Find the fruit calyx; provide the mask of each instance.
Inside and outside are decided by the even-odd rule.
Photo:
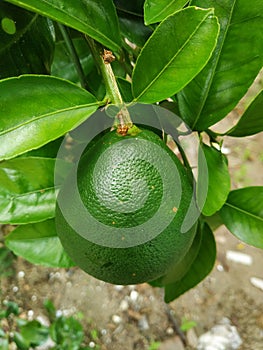
[[[116,131],[119,136],[135,136],[139,133],[142,131],[135,125],[133,123],[132,125],[128,125],[124,124],[125,125],[119,124],[117,125],[117,129]]]
[[[125,104],[124,104],[120,107],[119,108],[119,112],[116,114],[115,119],[114,126],[116,127],[116,131],[119,136],[136,136],[137,134],[141,132],[141,130],[135,125],[134,125],[132,121],[128,110]]]

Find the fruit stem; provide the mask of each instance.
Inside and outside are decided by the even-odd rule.
[[[85,89],[87,89],[87,83],[86,81],[84,72],[82,67],[76,50],[72,40],[70,36],[67,28],[63,25],[59,23],[57,23],[60,31],[65,42],[67,48],[77,71],[80,81],[81,86]]]
[[[108,100],[108,103],[113,103],[111,104],[117,105],[119,111],[116,116],[117,124],[121,128],[123,133],[125,133],[125,129],[130,129],[133,125],[129,112],[122,98],[121,94],[119,90],[115,76],[111,66],[111,62],[115,60],[115,58],[111,51],[104,49],[103,53],[100,45],[91,38],[86,36],[86,39],[90,47],[93,57],[95,61],[98,66],[103,78],[106,88],[106,92]]]

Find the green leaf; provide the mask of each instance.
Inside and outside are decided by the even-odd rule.
[[[112,50],[120,50],[121,42],[117,17],[114,5],[113,5],[112,0],[67,0],[65,3],[65,0],[8,0],[8,2],[12,3],[55,20],[86,34]]]
[[[64,176],[63,170],[66,174],[71,167],[71,164],[67,163],[62,160],[58,160],[45,158],[31,157],[27,158],[18,158],[6,161],[0,163],[0,222],[11,224],[23,224],[41,221],[54,217],[55,213],[56,194],[57,190],[54,185],[54,169],[56,162],[60,161],[61,177],[61,183]]]
[[[15,271],[13,267],[14,257],[14,256],[8,248],[4,246],[0,247],[0,277],[9,277],[13,275],[14,275]],[[0,320],[1,318],[1,311],[0,313]]]
[[[48,143],[41,147],[22,154],[20,157],[38,157],[55,158],[58,156],[58,152],[62,143],[64,139],[64,137],[60,137]]]
[[[227,135],[235,137],[242,137],[252,135],[257,133],[263,131],[263,117],[262,113],[263,109],[263,89],[255,98],[246,110],[236,125],[230,130],[226,133]]]
[[[27,73],[41,73],[46,74],[50,73],[50,69],[54,50],[54,29],[52,23],[45,18],[22,9],[16,6],[6,3],[2,1],[0,5],[0,41],[1,45],[0,50],[0,79]]]
[[[139,47],[142,47],[151,34],[152,30],[146,26],[144,25],[143,18],[141,17],[132,15],[128,13],[120,13],[119,15],[120,27],[121,33],[124,40],[126,38],[131,42],[135,44]]]
[[[202,197],[206,193],[204,206],[201,207],[202,213],[207,216],[211,216],[221,208],[225,202],[229,193],[231,184],[230,175],[228,170],[228,166],[227,159],[221,152],[213,147],[210,147],[204,144],[199,148],[198,167],[198,176],[197,187],[198,199],[200,196],[200,191]],[[202,166],[201,162],[205,162],[207,167],[208,174],[208,182],[208,186],[204,186],[205,181],[204,180],[203,166]],[[201,158],[201,152],[203,153]]]
[[[96,66],[94,66],[92,70],[88,75],[86,80],[87,80],[89,88],[89,90],[99,100],[101,100],[105,97],[106,91],[105,85],[102,77]]]
[[[143,5],[145,0],[135,0],[131,1],[123,0],[114,0],[115,5],[118,11],[138,16],[142,16],[143,14]]]
[[[204,8],[213,7],[220,23],[220,33],[217,46],[209,62],[196,78],[182,91],[178,94],[178,98],[181,114],[184,120],[192,129],[201,131],[206,129],[223,118],[231,111],[246,92],[254,80],[262,66],[263,42],[263,2],[260,0],[256,0],[251,3],[246,0],[196,0],[191,3]]]
[[[133,97],[131,89],[131,83],[125,79],[118,77],[117,79],[117,83],[122,96],[124,101],[127,102],[131,102],[133,99]]]
[[[144,4],[144,13],[145,23],[148,25],[154,23],[159,22],[163,20],[170,15],[184,7],[184,5],[189,1],[187,0],[146,0]]]
[[[53,59],[51,74],[55,76],[69,80],[76,83],[79,83],[79,77],[74,64],[66,46],[64,41],[58,41],[55,46],[55,50],[54,61]],[[94,62],[87,43],[83,37],[73,38],[72,40],[80,61],[83,71],[86,76],[91,72],[94,66]]]
[[[32,346],[38,346],[46,342],[47,341],[49,332],[48,327],[43,326],[39,321],[33,320],[34,321],[27,322],[24,326],[20,327],[21,336]]]
[[[79,349],[79,347],[83,340],[84,334],[82,325],[77,320],[72,317],[66,318],[63,316],[57,319],[50,327],[50,334],[53,341],[60,345],[62,349],[70,349],[75,350]]]
[[[231,191],[225,204],[220,211],[220,214],[225,225],[237,238],[246,243],[263,249],[263,187],[256,186],[254,187],[248,187]]]
[[[30,346],[30,342],[26,339],[24,339],[24,338],[20,333],[16,332],[14,332],[14,336],[13,339],[19,350],[29,350]]]
[[[190,289],[194,287],[204,279],[211,271],[214,265],[216,257],[216,246],[213,233],[208,225],[204,224],[202,231],[202,238],[199,251],[195,259],[187,273],[181,279],[174,283],[165,286],[165,302],[168,303],[172,301]]]
[[[75,265],[65,252],[56,233],[55,222],[53,219],[45,221],[39,223],[20,226],[18,227],[8,235],[5,241],[7,247],[17,255],[22,257],[34,264],[38,264],[50,267],[61,267],[68,268]]]
[[[47,310],[49,320],[52,322],[56,319],[56,309],[53,303],[50,299],[44,300],[44,304],[43,302],[46,312]]]
[[[178,263],[171,267],[165,275],[161,277],[154,281],[149,282],[152,286],[156,286],[161,287],[175,282],[183,278],[183,276],[187,273],[196,257],[199,251],[202,238],[202,232],[199,226],[198,228],[194,240],[191,246],[186,254]]]
[[[181,331],[186,332],[192,328],[196,327],[197,326],[197,322],[196,322],[192,320],[188,320],[185,318],[183,318],[182,321],[182,323],[180,327]]]
[[[98,103],[93,95],[71,83],[67,81],[53,77],[47,76],[26,75],[15,78],[11,78],[0,81],[0,161],[6,159],[12,158],[33,149],[38,148],[51,141],[63,135],[70,130],[81,124],[85,120],[98,108]]]
[[[156,102],[167,98],[180,90],[196,76],[205,65],[209,59],[215,47],[219,29],[218,23],[212,9],[207,10],[199,9],[195,7],[189,7],[172,15],[162,22],[157,28],[146,43],[138,57],[133,74],[133,80],[132,84],[134,97],[136,101],[146,103]]]
[[[8,301],[5,303],[4,304],[6,309],[5,314],[6,319],[8,316],[12,314],[18,316],[19,314],[19,307],[17,303],[16,302]]]

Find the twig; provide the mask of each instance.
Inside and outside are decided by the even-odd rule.
[[[76,50],[72,40],[70,36],[67,28],[63,25],[59,23],[58,22],[58,26],[60,30],[66,45],[76,69],[80,80],[81,86],[85,89],[87,89],[87,83],[86,81],[84,72],[82,67]]]
[[[187,340],[185,335],[182,330],[181,330],[179,325],[175,317],[174,316],[174,312],[170,307],[169,305],[165,304],[166,314],[167,312],[168,318],[172,324],[173,328],[175,332],[180,338],[184,345],[185,346],[187,346]]]

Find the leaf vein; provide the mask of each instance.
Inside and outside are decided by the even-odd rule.
[[[53,112],[47,113],[39,116],[33,119],[31,119],[27,121],[22,124],[17,125],[2,132],[0,132],[0,137],[19,128],[42,119],[50,117],[54,115],[59,114],[63,112],[66,112],[79,109],[83,109],[85,108],[94,106],[99,104],[97,101],[96,103],[92,103],[83,105],[76,105],[72,107],[56,110]]]
[[[137,97],[134,101],[138,100],[154,83],[158,80],[163,73],[163,72],[167,70],[176,57],[181,53],[185,46],[189,43],[192,38],[196,33],[205,20],[206,20],[207,16],[206,16],[202,22],[200,22],[200,23],[195,30],[189,37],[186,41],[176,53],[168,62],[159,73],[155,77],[144,89]]]
[[[205,89],[205,94],[202,96],[204,96],[200,105],[199,112],[197,112],[196,117],[192,126],[192,130],[194,128],[197,123],[199,119],[206,102],[212,85],[214,76],[218,66],[224,44],[229,28],[230,24],[233,14],[234,8],[236,4],[236,0],[234,0],[233,6],[232,6],[229,18],[228,17],[228,22],[226,26],[226,30],[225,30],[221,44],[219,48],[219,51],[215,60],[213,68],[210,74],[209,80],[207,85],[207,89]]]
[[[230,207],[231,208],[244,214],[258,220],[263,222],[263,217],[258,216],[255,214],[248,212],[245,210],[232,204],[228,202],[226,202],[225,205]]]

